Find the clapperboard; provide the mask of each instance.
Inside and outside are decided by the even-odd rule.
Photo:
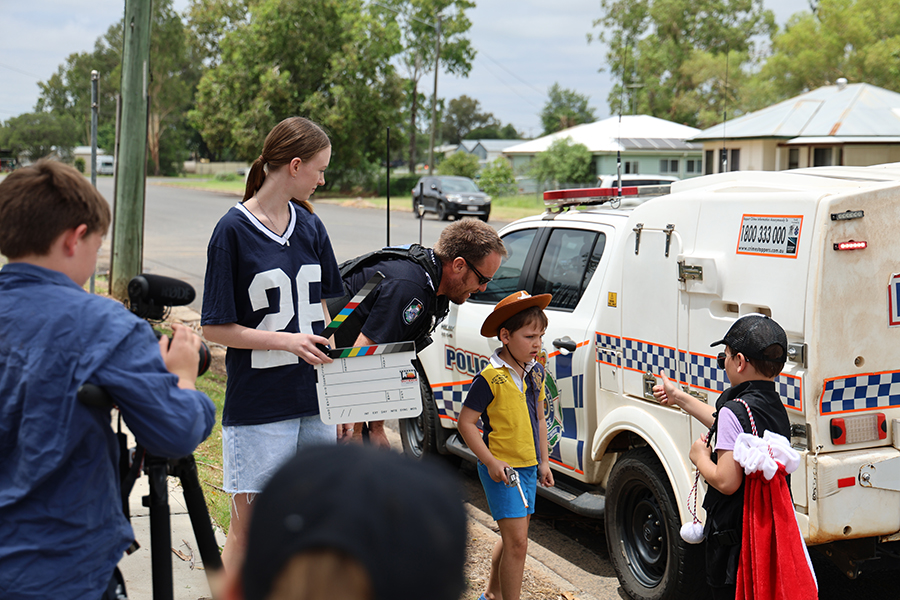
[[[422,404],[418,375],[412,363],[416,356],[414,342],[399,342],[367,346],[329,349],[325,352],[335,361],[329,364],[316,365],[317,379],[317,391],[321,420],[327,424],[339,424],[400,418],[414,418],[422,413]],[[385,277],[378,271],[321,333],[323,337],[330,337],[363,300]]]

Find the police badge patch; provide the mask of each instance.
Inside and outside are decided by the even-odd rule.
[[[407,307],[403,311],[403,319],[406,324],[411,324],[423,311],[424,307],[421,301],[414,297]]]

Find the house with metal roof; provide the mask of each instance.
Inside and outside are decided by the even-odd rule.
[[[849,84],[842,78],[833,85],[825,86],[704,130],[689,140],[702,145],[704,152],[704,174],[745,170],[776,171],[815,166],[865,166],[900,161],[900,94],[865,83]]]
[[[684,178],[688,178],[702,174],[702,149],[700,145],[685,141],[700,133],[698,129],[646,115],[623,115],[580,125],[506,148],[502,153],[511,160],[514,169],[520,173],[526,172],[528,165],[536,155],[548,149],[555,140],[568,138],[589,148],[593,156],[594,168],[598,176],[617,174],[617,157],[621,152],[622,174],[663,174]]]

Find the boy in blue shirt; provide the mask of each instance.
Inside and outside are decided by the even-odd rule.
[[[199,338],[187,327],[175,325],[171,344],[165,336],[158,343],[148,323],[133,315],[118,302],[85,292],[82,287],[94,271],[99,249],[111,219],[106,200],[72,167],[53,161],[40,161],[8,176],[0,185],[0,252],[10,260],[0,271],[0,599],[84,598],[88,600],[115,597],[114,569],[135,537],[122,511],[118,470],[119,450],[110,423],[110,410],[85,406],[77,401],[77,389],[86,382],[104,388],[115,402],[127,426],[149,453],[166,458],[188,455],[212,431],[216,409],[207,396],[194,388],[199,359]]]
[[[543,311],[552,299],[550,294],[532,296],[521,290],[501,300],[484,322],[480,333],[486,337],[497,336],[504,345],[492,355],[489,364],[473,381],[458,420],[458,429],[467,445],[479,459],[478,470],[493,518],[497,521],[501,536],[493,551],[490,577],[487,588],[480,600],[519,600],[527,548],[530,516],[533,512],[537,483],[550,488],[555,484],[549,466],[546,424],[544,417],[544,367],[536,360],[542,350],[542,340],[548,321]],[[521,487],[509,478],[514,471]],[[476,426],[480,417],[482,424],[482,436]]]

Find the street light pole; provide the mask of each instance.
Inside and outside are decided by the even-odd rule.
[[[438,80],[441,32],[441,25],[442,15],[438,14],[435,27],[436,33],[435,65],[434,78],[434,84],[432,102],[432,118],[429,148],[429,175],[434,174],[434,153],[435,137],[437,125],[437,117],[436,108]]]

